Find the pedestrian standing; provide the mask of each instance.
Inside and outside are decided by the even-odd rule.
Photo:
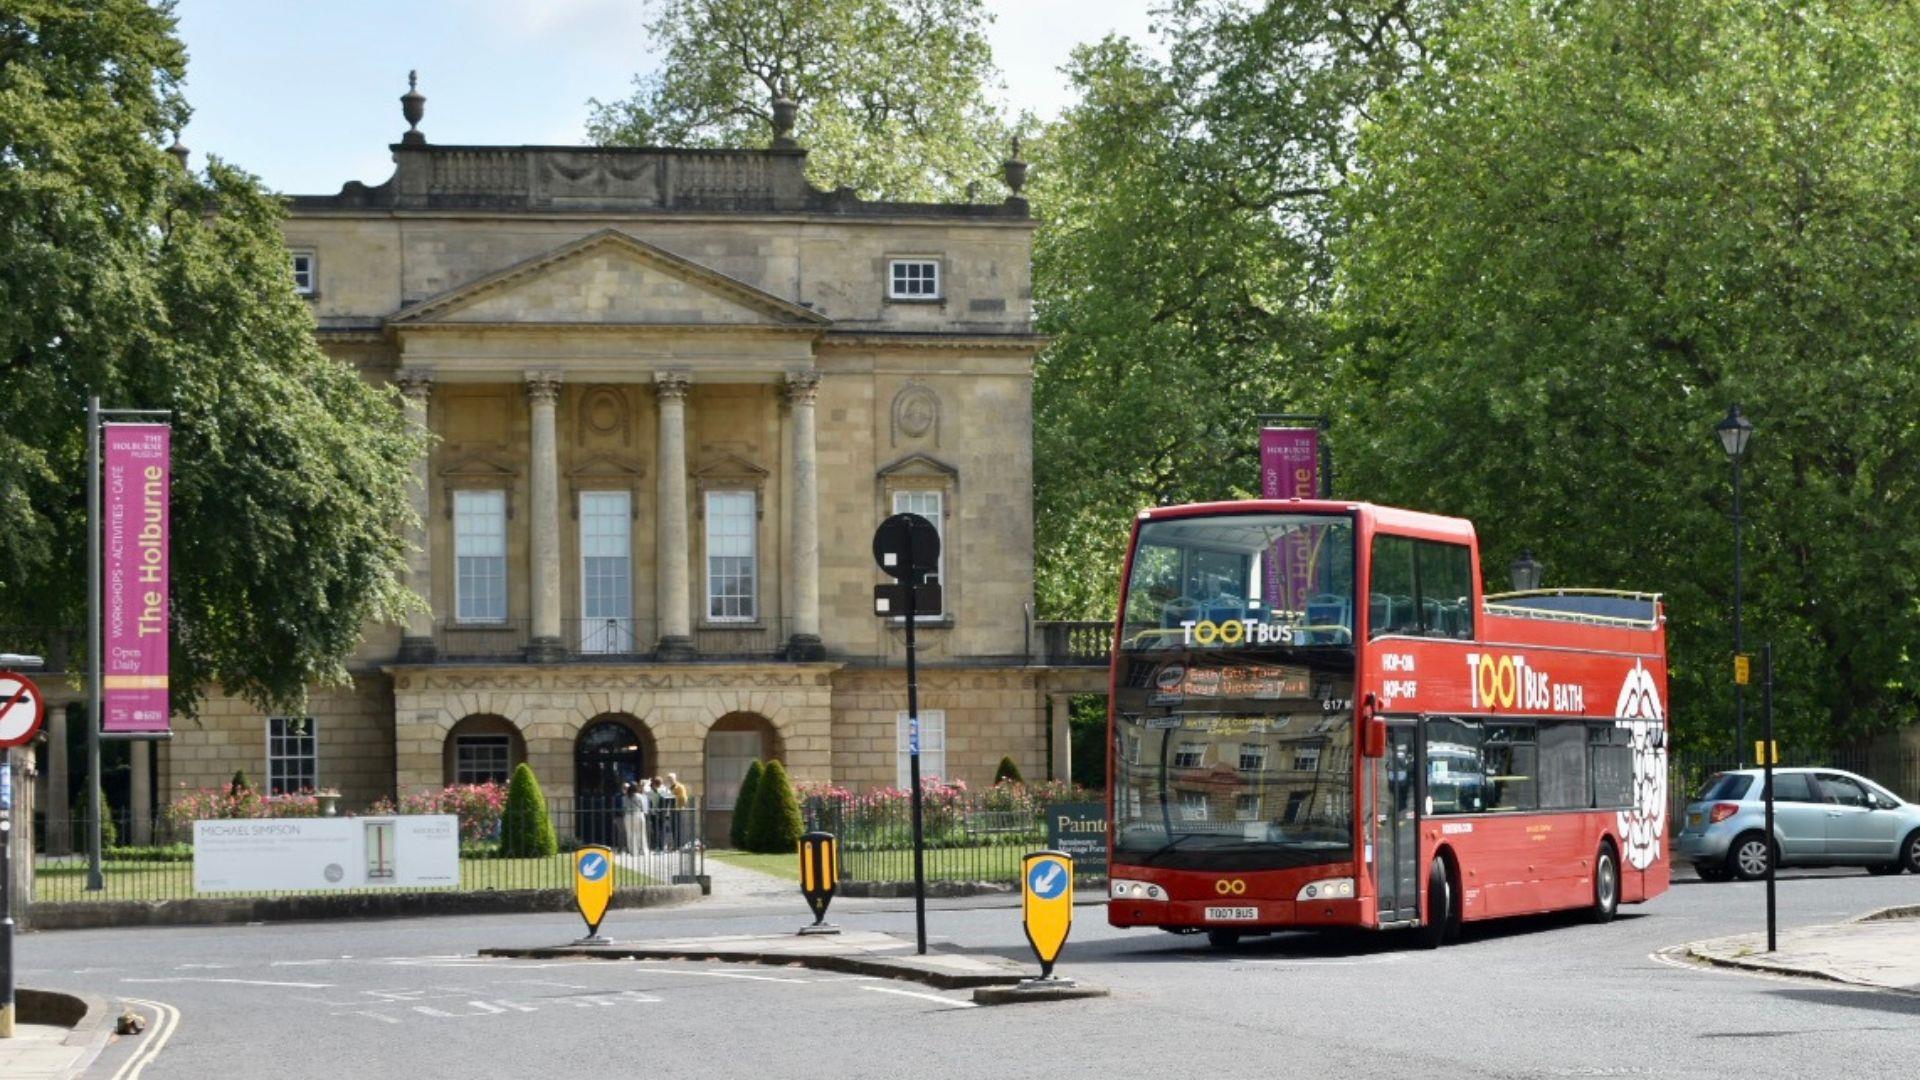
[[[675,773],[669,772],[666,776],[676,809],[681,812],[675,816],[673,826],[673,841],[676,848],[683,846],[682,818],[694,809],[688,790]]]
[[[624,820],[628,852],[637,857],[650,855],[647,831],[648,798],[640,784],[630,781],[626,785],[626,802]]]
[[[659,824],[657,831],[658,845],[663,851],[673,846],[672,839],[675,829],[675,812],[676,804],[672,790],[664,777],[655,777],[655,781]]]

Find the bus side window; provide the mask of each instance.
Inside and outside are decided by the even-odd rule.
[[[1468,546],[1420,540],[1417,545],[1417,581],[1420,597],[1421,633],[1427,636],[1470,639],[1473,632],[1471,606],[1471,552]]]
[[[1374,537],[1371,556],[1371,579],[1369,601],[1370,635],[1416,633],[1420,620],[1415,605],[1416,591],[1414,557],[1415,541],[1409,538],[1383,534]]]

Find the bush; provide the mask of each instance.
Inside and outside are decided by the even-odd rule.
[[[204,788],[185,792],[174,797],[165,810],[165,818],[175,835],[191,835],[193,823],[198,820],[270,818],[309,818],[321,816],[319,800],[311,794],[262,796],[248,788],[232,789]]]
[[[98,798],[101,815],[100,831],[102,849],[118,846],[119,836],[113,809],[103,790]]]
[[[747,849],[750,822],[753,816],[757,791],[763,775],[763,766],[759,760],[751,762],[742,781],[734,806],[729,833],[729,845],[738,851]]]
[[[508,791],[498,783],[489,782],[478,784],[453,784],[434,792],[406,795],[396,804],[391,797],[381,796],[367,809],[371,815],[455,815],[458,819],[462,845],[478,845],[498,840]]]
[[[236,770],[230,783],[229,794],[237,797],[243,792],[251,792],[251,786],[244,770]]]
[[[510,780],[501,822],[501,853],[503,857],[516,858],[552,856],[558,853],[559,847],[543,793],[530,767],[523,762],[515,770]]]
[[[753,813],[747,836],[748,850],[764,854],[796,853],[803,829],[798,800],[782,764],[776,760],[767,763],[756,789]]]
[[[993,783],[997,785],[1006,782],[1017,784],[1024,784],[1024,779],[1018,766],[1010,756],[1003,756],[994,776]]]

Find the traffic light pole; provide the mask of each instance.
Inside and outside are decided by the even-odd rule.
[[[917,671],[915,633],[916,614],[915,593],[919,584],[913,579],[919,575],[911,575],[906,579],[905,596],[905,632],[907,699],[910,729],[910,777],[912,792],[912,819],[917,954],[923,955],[927,953],[925,915],[925,883],[920,732],[917,692]]]

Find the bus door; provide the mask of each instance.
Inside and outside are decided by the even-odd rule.
[[[1415,725],[1409,721],[1388,723],[1386,752],[1374,765],[1372,830],[1379,920],[1382,924],[1411,921],[1417,917],[1419,899],[1417,797],[1420,773]]]

